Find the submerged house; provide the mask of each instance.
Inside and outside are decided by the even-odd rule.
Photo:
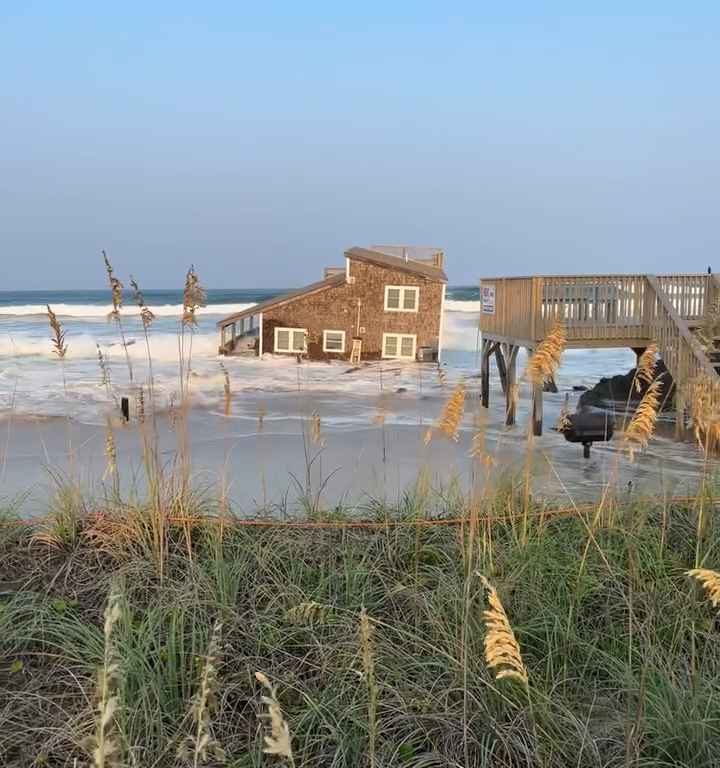
[[[218,323],[220,334],[220,354],[230,355],[247,354],[262,355],[266,353],[301,355],[313,360],[345,359],[354,362],[379,359],[436,360],[440,354],[442,319],[447,278],[443,269],[444,254],[440,249],[400,246],[373,246],[369,248],[353,247],[345,251],[345,266],[325,268],[324,279],[302,288],[257,304],[241,312],[228,316]]]

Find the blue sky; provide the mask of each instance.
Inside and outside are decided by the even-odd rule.
[[[595,3],[596,12],[578,12],[579,3],[267,2],[60,3],[7,0],[0,5],[0,258],[5,288],[90,288],[104,285],[99,250],[106,247],[122,276],[132,273],[148,288],[178,285],[191,261],[210,287],[284,287],[313,280],[350,245],[378,242],[444,246],[451,283],[469,283],[484,275],[573,272],[704,270],[720,251],[718,224],[720,168],[720,7],[715,3]]]

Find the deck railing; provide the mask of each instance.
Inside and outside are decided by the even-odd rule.
[[[606,346],[644,346],[653,340],[657,343],[659,352],[676,381],[685,381],[700,374],[718,377],[704,350],[691,331],[702,322],[708,310],[720,297],[720,282],[714,275],[700,274],[666,275],[659,276],[632,274],[628,275],[597,275],[543,276],[484,279],[481,283],[481,305],[480,328],[487,337],[533,348],[544,338],[557,320],[562,321],[566,329],[569,346],[581,347]]]

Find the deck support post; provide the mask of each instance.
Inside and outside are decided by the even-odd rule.
[[[508,379],[508,374],[506,362],[506,359],[503,348],[508,346],[504,344],[496,343],[494,345],[494,353],[502,388],[503,393],[507,395]]]
[[[532,407],[532,427],[533,435],[538,436],[542,436],[543,424],[543,389],[541,385],[533,384]]]
[[[485,408],[489,408],[489,390],[490,356],[492,347],[490,341],[483,339],[481,350],[481,405]]]
[[[506,398],[506,417],[505,422],[506,426],[511,426],[515,424],[516,417],[517,373],[517,356],[519,349],[518,345],[510,344],[505,344],[505,353],[507,365],[505,394]]]
[[[676,384],[675,389],[675,440],[680,442],[684,440],[686,436],[685,432],[686,432],[685,426],[686,406],[684,398],[680,393],[679,389]]]
[[[543,392],[544,386],[542,382],[539,383],[532,383],[532,434],[536,436],[541,436],[543,427]],[[528,356],[530,359],[536,350],[528,348]]]

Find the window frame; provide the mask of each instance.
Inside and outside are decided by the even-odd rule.
[[[384,296],[384,311],[391,312],[417,313],[419,310],[419,286],[399,285],[385,285]],[[400,295],[399,298],[399,307],[388,307],[388,296],[390,290],[398,290]],[[413,309],[408,309],[404,308],[406,292],[413,292],[415,296],[415,305]]]
[[[286,354],[303,354],[307,352],[307,329],[303,328],[288,327],[282,326],[276,326],[274,329],[274,338],[273,353]],[[296,332],[302,332],[304,335],[303,349],[278,349],[278,333],[281,331],[289,331],[289,339],[291,347],[293,342],[293,334]]]
[[[415,360],[417,355],[417,335],[415,334],[387,332],[389,333],[383,333],[381,355],[383,359]],[[404,356],[400,354],[402,349],[402,338],[411,338],[413,342],[413,351],[411,356]],[[386,341],[387,337],[395,337],[397,340],[397,355],[390,355],[386,354]]]
[[[344,354],[346,346],[346,333],[344,330],[326,329],[323,332],[323,352],[338,354]],[[341,334],[341,349],[327,349],[327,334]]]

